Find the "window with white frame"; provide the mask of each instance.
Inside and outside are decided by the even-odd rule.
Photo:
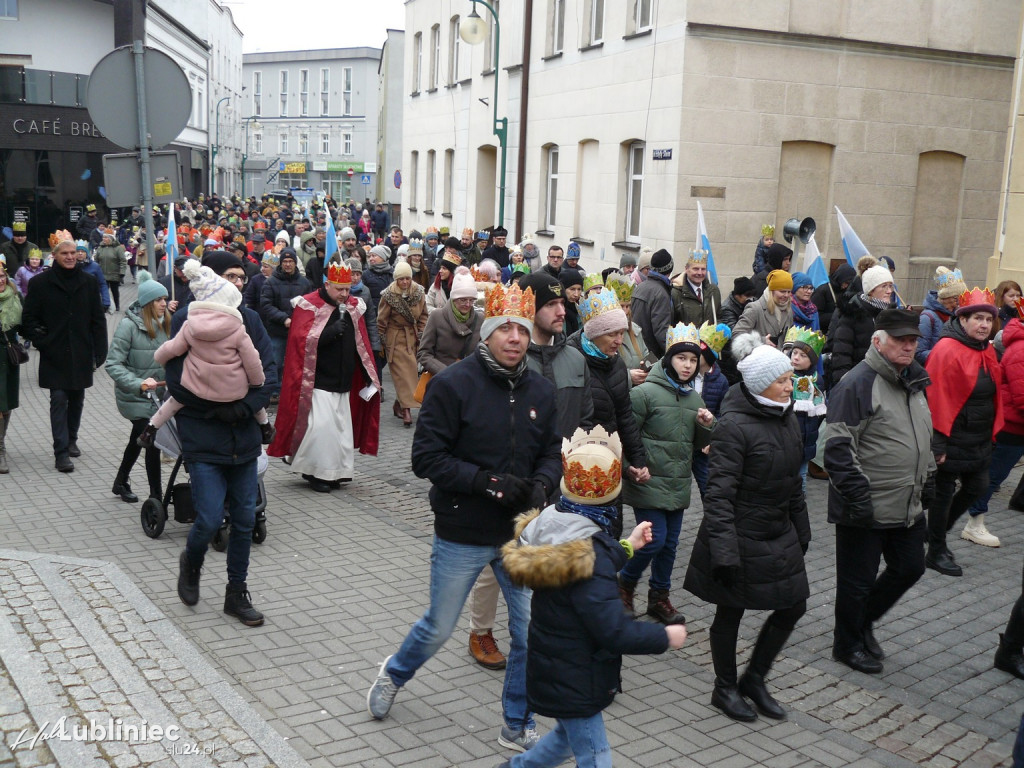
[[[0,18],[5,19],[18,19],[18,0],[0,0]]]
[[[409,205],[410,209],[416,209],[416,199],[418,171],[418,163],[419,153],[413,150],[410,154],[410,167],[408,183],[409,193]]]
[[[300,72],[300,116],[308,116],[309,112],[309,71],[303,68]]]
[[[557,145],[551,145],[546,150],[545,200],[543,221],[544,229],[552,230],[556,223],[559,149]]]
[[[299,147],[298,152],[302,155],[308,155],[309,146],[308,133],[303,132],[299,134]]]
[[[641,231],[642,198],[643,192],[645,142],[635,142],[629,145],[628,177],[627,182],[626,228],[625,232],[627,240],[639,242]]]
[[[436,24],[431,27],[431,55],[429,79],[429,90],[435,90],[438,86],[440,62],[440,26]]]
[[[451,18],[449,28],[449,56],[448,79],[449,85],[453,85],[459,81],[459,64],[460,42],[459,29],[460,19],[458,15]]]
[[[564,45],[565,19],[565,0],[551,0],[551,16],[549,22],[549,27],[551,36],[550,43],[550,54],[554,55],[562,52]]]
[[[342,154],[350,157],[353,153],[353,136],[352,132],[342,132]]]
[[[262,71],[253,71],[253,114],[256,116],[262,116]]]
[[[422,63],[422,33],[419,32],[414,35],[413,54],[413,66],[412,93],[418,93],[420,90]]]
[[[588,44],[593,45],[603,40],[604,18],[604,0],[590,0],[590,6]]]
[[[343,114],[348,115],[352,114],[352,85],[353,71],[351,67],[346,67],[342,69],[343,83]]]
[[[287,132],[283,131],[279,135],[279,152],[282,156],[289,152],[289,138]]]
[[[330,133],[321,133],[321,140],[320,153],[324,155],[330,155]]]
[[[487,22],[489,26],[489,31],[485,40],[484,57],[484,65],[483,72],[489,72],[494,69],[493,43],[495,35],[495,16],[500,14],[499,6],[500,6],[499,0],[492,0],[491,4],[496,15],[487,14]]]
[[[444,178],[443,213],[451,213],[452,207],[454,184],[454,149],[446,149],[445,154]]]
[[[435,192],[436,152],[430,149],[427,154],[427,167],[426,210],[432,212],[434,208]]]
[[[634,20],[635,26],[635,31],[640,32],[651,28],[652,24],[652,8],[653,0],[634,0],[635,4]]]
[[[287,94],[288,86],[288,70],[280,70],[280,106],[279,115],[282,117],[288,117],[288,112]]]
[[[321,116],[325,116],[329,115],[329,68],[321,68],[320,73],[320,112]]]
[[[253,153],[257,155],[263,155],[263,138],[262,133],[257,132],[253,134]]]

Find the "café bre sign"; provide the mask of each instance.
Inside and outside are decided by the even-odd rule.
[[[98,128],[90,122],[73,120],[65,121],[59,118],[53,120],[45,119],[34,119],[18,118],[12,121],[12,128],[16,134],[32,134],[60,136],[64,135],[103,138]]]

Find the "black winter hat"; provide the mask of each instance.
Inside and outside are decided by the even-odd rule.
[[[562,283],[547,272],[540,271],[524,276],[519,283],[521,289],[525,291],[528,287],[534,290],[536,309],[540,309],[549,302],[553,300],[564,299],[564,292]]]
[[[215,274],[222,275],[229,268],[235,267],[242,268],[242,263],[237,255],[221,250],[217,250],[209,253],[204,252],[200,265],[209,267]]]
[[[671,272],[674,266],[673,259],[670,253],[666,249],[661,249],[654,253],[651,259],[651,270],[664,274]]]
[[[565,289],[576,285],[583,286],[583,274],[577,269],[566,269],[561,271],[558,278],[558,281]]]
[[[734,288],[733,293],[736,295],[752,296],[755,292],[755,287],[752,280],[748,277],[742,276],[734,279]]]

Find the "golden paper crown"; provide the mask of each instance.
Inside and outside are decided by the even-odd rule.
[[[700,337],[697,329],[692,323],[684,324],[680,322],[668,329],[666,341],[666,350],[677,344],[688,344],[693,345],[699,348]]]
[[[52,251],[59,243],[66,241],[70,241],[74,242],[74,239],[68,230],[58,230],[49,236],[48,241]]]
[[[561,489],[566,498],[576,503],[595,505],[608,504],[620,494],[622,478],[621,442],[616,432],[609,433],[599,424],[588,433],[581,428],[577,429],[570,439],[563,439],[562,444],[563,477],[561,483]]]
[[[720,357],[721,352],[724,347],[731,337],[732,332],[728,325],[724,323],[720,323],[713,327],[707,320],[701,326],[699,330],[699,337],[701,342],[712,351],[716,358]]]
[[[604,283],[600,274],[588,274],[584,276],[583,285],[583,292],[585,296],[589,290],[596,287],[603,287]]]
[[[519,317],[533,322],[536,309],[534,293],[530,287],[524,291],[516,284],[506,288],[497,283],[488,295],[485,306],[485,319],[497,317]]]
[[[41,260],[43,257],[41,249],[37,248],[33,248],[28,251],[27,259],[38,258]]]
[[[595,317],[602,314],[613,311],[621,311],[618,298],[613,291],[602,291],[598,293],[594,293],[581,300],[578,310],[581,322],[585,324]]]
[[[963,292],[958,299],[958,307],[961,308],[979,306],[986,306],[995,307],[996,301],[994,293],[987,288],[976,288]]]
[[[771,224],[764,224],[761,228],[761,235],[764,237],[774,237],[775,230],[775,226]]]
[[[470,268],[470,272],[472,277],[475,282],[489,282],[489,276],[484,273],[479,269],[477,265],[472,265]]]
[[[708,261],[709,251],[702,249],[689,250],[688,263],[695,264],[707,264]]]
[[[797,342],[807,345],[819,358],[827,339],[822,333],[807,328],[796,326],[791,326],[784,339],[784,345],[790,345]]]
[[[332,261],[329,265],[326,282],[339,286],[351,286],[352,282],[352,271],[347,265],[337,263]]]
[[[619,302],[625,304],[631,301],[632,296],[635,285],[627,276],[615,273],[610,273],[606,282],[606,288],[614,292]]]

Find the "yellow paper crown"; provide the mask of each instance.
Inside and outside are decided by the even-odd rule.
[[[600,291],[602,292],[592,294],[581,301],[578,310],[581,322],[585,324],[591,319],[607,312],[616,311],[621,311],[618,298],[613,291]]]
[[[814,353],[819,358],[826,342],[826,338],[822,333],[807,328],[796,326],[791,326],[784,339],[784,345],[790,345],[797,342],[807,345]]]
[[[610,502],[620,493],[622,479],[621,452],[621,442],[616,432],[609,433],[599,424],[588,433],[581,428],[577,429],[571,438],[562,440],[562,454],[563,476],[561,483],[562,492],[571,501],[584,504],[596,505]]]
[[[761,228],[761,235],[764,237],[774,237],[775,230],[775,226],[771,224],[764,224]]]
[[[584,296],[591,288],[598,287],[603,287],[604,284],[601,275],[597,274],[588,274],[584,276],[583,287]]]
[[[488,294],[485,307],[485,318],[502,317],[519,317],[533,322],[536,310],[534,293],[530,287],[523,291],[516,283],[507,288],[499,284],[495,284],[494,288]]]
[[[41,249],[37,248],[33,248],[29,250],[27,257],[28,259],[37,258],[42,259],[43,257]]]
[[[692,323],[684,324],[680,322],[668,329],[666,341],[666,350],[677,344],[688,344],[693,345],[699,348],[700,337],[697,329]]]
[[[712,351],[716,358],[720,357],[721,352],[724,347],[731,337],[732,332],[728,325],[724,323],[720,323],[713,327],[707,320],[699,329],[699,335],[700,341]]]
[[[702,249],[689,250],[688,263],[695,264],[706,264],[708,261],[709,251]]]
[[[625,304],[631,301],[632,296],[635,285],[629,278],[623,275],[612,273],[608,277],[605,287],[614,292],[619,302]]]

